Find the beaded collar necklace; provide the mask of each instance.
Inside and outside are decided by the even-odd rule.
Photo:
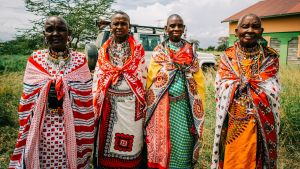
[[[261,50],[261,46],[259,45],[258,44],[251,48],[247,48],[243,47],[238,43],[237,44],[238,48],[238,52],[245,58],[243,59],[246,59],[257,56],[260,52]]]
[[[48,48],[49,54],[47,58],[47,60],[57,65],[61,68],[67,63],[70,61],[70,57],[69,53],[70,53],[69,49],[64,50],[66,51],[60,52],[54,52],[53,50],[49,49]]]
[[[184,46],[184,42],[181,40],[178,42],[173,42],[169,39],[167,42],[168,47],[172,50],[174,51],[178,51],[178,49],[182,48]]]
[[[260,66],[261,62],[264,57],[263,48],[259,44],[254,48],[256,49],[250,48],[249,47],[248,51],[254,51],[256,52],[245,53],[241,52],[242,50],[239,45],[238,43],[236,46],[237,47],[236,51],[237,57],[237,61],[240,73],[241,73],[242,82],[246,81],[245,82],[247,83],[248,80],[246,80],[250,76],[252,76],[257,73],[260,72]],[[258,53],[257,51],[258,49]]]
[[[55,59],[63,59],[69,57],[69,50],[67,47],[64,51],[56,52],[50,49],[48,49],[49,53],[50,56]]]
[[[113,65],[123,66],[123,65],[127,60],[130,57],[131,53],[130,45],[128,40],[123,41],[125,42],[118,43],[114,40],[113,40],[110,45],[108,49],[109,56],[110,60]]]

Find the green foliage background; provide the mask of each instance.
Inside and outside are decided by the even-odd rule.
[[[44,38],[42,34],[36,34],[32,35],[23,35],[18,37],[14,40],[8,41],[1,43],[0,44],[0,55],[25,55],[31,54],[33,50],[40,49],[45,47],[44,42]]]
[[[32,21],[33,27],[23,32],[27,35],[37,34],[41,34],[43,29],[44,23],[49,16],[58,15],[63,17],[68,23],[71,29],[72,35],[70,38],[70,47],[76,49],[80,42],[84,43],[91,40],[96,38],[98,30],[96,25],[96,21],[100,16],[106,18],[110,16],[113,11],[111,8],[112,3],[114,3],[114,0],[25,0],[25,3],[27,10],[37,16],[37,19]]]
[[[18,104],[22,89],[22,85],[23,73],[28,55],[7,55],[5,56],[0,56],[0,168],[7,168],[9,160],[9,156],[12,154],[16,141],[18,128],[17,113]],[[280,80],[282,85],[281,98],[281,110],[280,114],[281,118],[281,126],[278,167],[280,169],[293,169],[300,168],[300,115],[299,117],[300,109],[300,84],[299,67],[282,67],[280,71]],[[206,81],[206,100],[205,104],[206,110],[204,129],[202,140],[202,146],[200,150],[200,155],[198,168],[209,168],[211,159],[211,155],[215,122],[215,109],[214,84],[215,70],[209,70],[205,73]]]
[[[83,47],[86,43],[96,39],[98,32],[98,28],[96,22],[100,16],[105,18],[109,18],[113,11],[111,8],[112,3],[114,3],[114,0],[25,0],[26,7],[27,11],[32,12],[36,17],[31,20],[33,26],[28,29],[18,29],[18,33],[17,37],[13,40],[8,41],[4,42],[0,42],[0,55],[26,55],[30,54],[34,50],[41,49],[47,47],[44,41],[43,30],[44,23],[49,16],[58,15],[64,18],[68,23],[71,30],[72,34],[69,38],[69,47],[76,49],[79,47]]]

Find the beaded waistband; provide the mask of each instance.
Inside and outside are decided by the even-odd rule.
[[[107,93],[111,96],[120,96],[124,97],[133,95],[133,92],[131,90],[119,91],[111,89],[110,90],[109,88]]]
[[[63,113],[63,109],[59,107],[56,109],[50,108],[49,107],[47,112],[52,115],[62,115]]]
[[[170,102],[176,102],[187,98],[187,93],[184,93],[178,96],[171,96],[169,95]]]

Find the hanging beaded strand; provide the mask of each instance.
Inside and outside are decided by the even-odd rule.
[[[239,66],[241,70],[240,72],[245,76],[251,76],[258,72],[259,72],[259,67],[261,58],[263,55],[263,53],[261,45],[258,44],[256,47],[249,49],[245,51],[242,50],[242,46],[241,48],[240,45],[237,45],[238,50],[237,51],[237,57],[239,65]],[[244,48],[243,48],[244,50],[246,49]]]
[[[242,48],[239,44],[235,46],[237,47],[236,53],[238,65],[241,75],[241,82],[243,87],[240,88],[245,88],[249,77],[259,73],[260,60],[264,57],[263,51],[261,45],[257,45],[256,47],[249,49]],[[253,113],[253,110],[250,103],[250,99],[247,93],[243,93],[242,90],[239,90],[238,98],[234,99],[236,103],[242,107],[246,107],[246,115],[242,117],[237,116],[228,111],[229,115],[236,120],[248,120]]]

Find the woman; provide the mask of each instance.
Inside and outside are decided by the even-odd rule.
[[[226,55],[222,57],[216,79],[216,92],[217,108],[215,136],[212,161],[212,168],[220,168],[229,169],[233,168],[240,169],[263,169],[261,168],[275,169],[277,156],[276,148],[278,143],[279,119],[279,103],[278,96],[280,88],[278,80],[278,73],[279,65],[278,54],[271,48],[261,46],[258,42],[263,32],[260,18],[252,13],[244,16],[239,20],[237,28],[235,31],[239,41],[232,47],[226,49]]]
[[[148,167],[153,168],[174,168],[178,169],[182,168],[186,169],[191,168],[198,159],[200,140],[204,118],[203,104],[204,96],[204,78],[201,70],[199,67],[199,63],[192,45],[181,38],[185,27],[182,19],[178,14],[173,14],[168,18],[165,30],[168,34],[169,38],[156,47],[150,62],[147,80],[147,95],[146,99],[147,103],[146,121],[148,160]]]
[[[144,50],[141,44],[136,41],[133,36],[129,35],[130,21],[129,16],[125,13],[121,11],[116,11],[111,18],[111,27],[112,35],[104,44],[100,50],[94,76],[93,91],[95,95],[94,101],[95,111],[97,118],[97,127],[98,127],[95,146],[94,161],[95,168],[136,168],[140,166],[142,157],[141,156],[143,146],[143,142],[144,106],[145,108],[144,91],[146,70],[144,56]]]
[[[46,21],[44,25],[44,34],[48,49],[36,51],[29,57],[24,77],[24,88],[19,107],[19,116],[20,128],[16,146],[8,168],[26,168],[30,169],[45,168],[88,168],[88,162],[91,155],[94,139],[94,116],[92,104],[92,82],[85,55],[67,48],[68,39],[71,33],[67,23],[64,19],[58,16],[51,16]]]

